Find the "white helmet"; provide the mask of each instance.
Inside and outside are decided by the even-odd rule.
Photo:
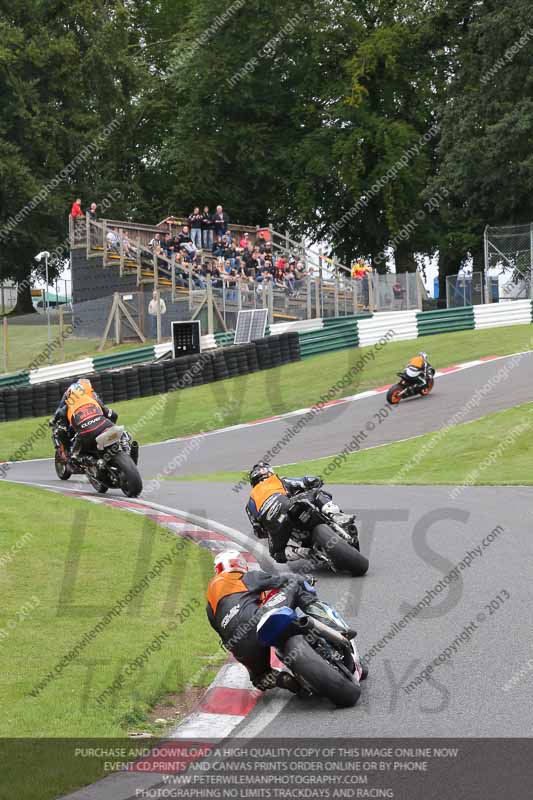
[[[248,564],[243,554],[236,550],[227,550],[217,554],[214,559],[214,567],[216,575],[225,572],[237,572],[246,573],[249,569]]]

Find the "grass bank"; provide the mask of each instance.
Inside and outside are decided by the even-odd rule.
[[[475,421],[454,426],[444,431],[421,435],[405,441],[363,450],[350,454],[338,466],[333,458],[323,458],[284,466],[281,471],[284,476],[293,477],[307,474],[323,476],[327,483],[350,484],[421,485],[439,484],[457,486],[459,495],[463,485],[533,485],[533,404],[526,404],[492,414]],[[237,483],[244,477],[241,472],[218,472],[207,475],[187,476],[180,480],[204,480]]]
[[[427,337],[413,341],[389,343],[379,351],[372,347],[351,349],[317,356],[274,369],[174,392],[158,397],[147,397],[116,404],[121,423],[135,430],[136,438],[143,444],[214,429],[311,406],[370,351],[372,357],[335,396],[339,398],[392,382],[396,373],[416,351],[422,348],[428,352],[431,362],[440,368],[490,355],[503,355],[533,349],[533,326],[520,325],[504,328],[470,331]],[[21,443],[28,441],[43,420],[33,418],[0,424],[0,459],[10,460]],[[47,434],[35,442],[26,454],[27,458],[50,457],[53,451]]]

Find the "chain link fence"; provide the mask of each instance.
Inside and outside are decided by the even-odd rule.
[[[533,297],[533,288],[531,279],[533,268],[533,223],[528,225],[519,225],[500,227],[487,227],[485,231],[485,273],[488,279],[498,278],[500,299],[525,299]],[[492,292],[488,292],[489,303],[492,298]]]

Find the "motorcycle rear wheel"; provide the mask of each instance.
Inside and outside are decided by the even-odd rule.
[[[369,565],[368,559],[359,552],[356,548],[345,541],[326,524],[320,524],[315,527],[312,533],[312,540],[314,545],[324,552],[334,565],[336,569],[350,572],[354,576],[363,576],[368,571]]]
[[[361,689],[356,679],[350,679],[321,657],[310,645],[302,635],[290,637],[283,648],[283,660],[286,665],[296,676],[300,676],[316,695],[329,699],[338,707],[353,707],[357,702],[361,693]]]
[[[119,469],[121,474],[120,481],[121,489],[125,496],[130,497],[136,497],[141,494],[143,487],[142,479],[138,469],[130,456],[125,453],[117,453],[113,458],[114,465]]]
[[[395,384],[389,388],[386,398],[387,402],[391,405],[399,404],[404,388],[401,384]]]

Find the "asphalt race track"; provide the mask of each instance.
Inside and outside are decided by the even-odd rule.
[[[530,608],[533,595],[531,568],[533,557],[533,487],[467,487],[453,500],[450,487],[331,486],[340,506],[359,515],[363,552],[370,557],[370,573],[360,579],[318,571],[320,595],[339,609],[357,631],[362,654],[380,643],[369,663],[370,675],[356,708],[334,712],[326,702],[292,698],[279,691],[268,695],[234,735],[293,736],[312,733],[317,736],[530,736],[533,729],[532,668],[507,691],[503,685],[532,658]],[[229,485],[165,480],[149,483],[185,446],[190,457],[177,471],[186,474],[248,467],[279,439],[293,418],[247,426],[202,437],[192,451],[189,440],[142,447],[141,467],[147,488],[143,500],[215,519],[249,534],[244,508],[246,492],[235,493]],[[503,359],[441,377],[431,397],[403,403],[371,431],[361,446],[368,447],[438,429],[510,361]],[[280,454],[278,464],[335,454],[384,406],[385,396],[381,394],[323,410]],[[464,417],[464,421],[532,400],[533,353],[529,354],[487,393],[484,399]],[[12,465],[6,479],[69,489],[56,479],[51,459]],[[431,675],[407,692],[403,688],[448,647],[450,656]],[[401,626],[409,607],[418,604],[431,589],[436,593],[431,605]],[[465,558],[469,563],[451,582],[449,572]]]

